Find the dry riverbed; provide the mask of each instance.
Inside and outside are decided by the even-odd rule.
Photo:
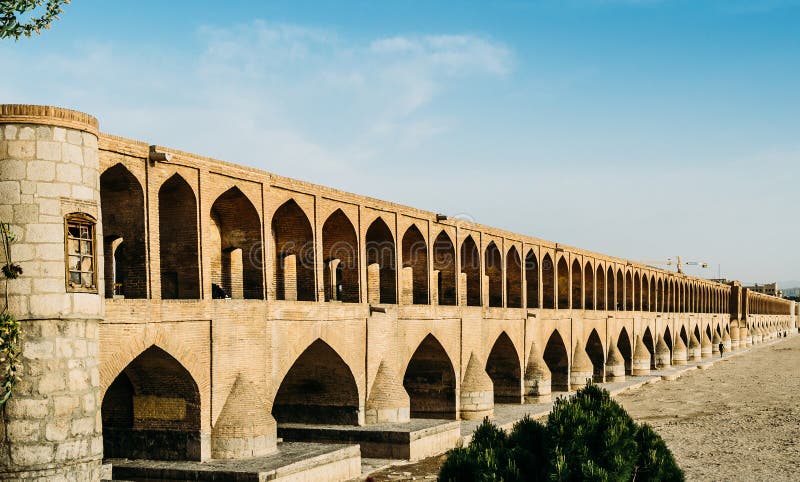
[[[800,481],[800,335],[771,346],[760,347],[739,356],[718,360],[714,366],[706,370],[692,370],[676,381],[655,383],[616,397],[636,420],[649,423],[661,434],[685,471],[688,480],[729,481]],[[375,481],[420,480],[434,479],[444,457],[434,457],[417,463],[384,470],[370,476]]]

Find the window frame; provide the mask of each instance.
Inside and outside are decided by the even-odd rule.
[[[67,292],[72,293],[84,293],[99,294],[98,277],[97,242],[96,219],[92,216],[85,213],[77,212],[68,214],[64,218],[64,239],[65,271],[65,287]],[[81,258],[90,257],[92,261],[92,268],[91,272],[92,282],[92,287],[87,287],[83,285],[74,285],[70,278],[71,272],[82,273],[88,273],[88,271],[77,271],[71,268],[70,260],[75,254],[69,252],[70,240],[85,241],[90,243],[90,253],[76,253]],[[71,224],[75,224],[79,226],[86,226],[90,229],[87,237],[81,237],[80,232],[77,238],[71,235],[69,229]]]

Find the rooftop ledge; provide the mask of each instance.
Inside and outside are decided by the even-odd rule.
[[[51,106],[20,104],[0,104],[0,123],[30,124],[54,126],[86,131],[95,135],[99,135],[99,124],[96,118],[82,112]]]

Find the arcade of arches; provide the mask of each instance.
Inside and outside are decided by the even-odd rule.
[[[599,382],[616,380],[668,364],[679,364],[720,354],[711,345],[734,351],[796,329],[797,308],[793,303],[748,291],[737,283],[718,283],[351,194],[175,151],[172,162],[149,162],[149,145],[100,135],[100,196],[105,316],[100,325],[100,382],[105,455],[111,457],[200,460],[252,456],[274,450],[277,426],[391,423],[411,418],[461,419],[472,395],[493,404],[519,404],[578,386],[589,378]],[[230,452],[235,445],[249,449]]]

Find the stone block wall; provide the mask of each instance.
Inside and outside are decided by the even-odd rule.
[[[23,276],[9,282],[9,311],[20,320],[22,327],[22,377],[9,400],[0,429],[4,436],[0,445],[0,480],[62,480],[77,481],[98,480],[102,452],[98,360],[98,326],[103,315],[102,224],[95,224],[92,262],[96,277],[95,288],[72,293],[67,284],[65,217],[75,212],[100,220],[97,131],[97,121],[82,113],[38,106],[0,106],[0,221],[9,222],[18,239],[11,249],[12,260],[23,268]]]

